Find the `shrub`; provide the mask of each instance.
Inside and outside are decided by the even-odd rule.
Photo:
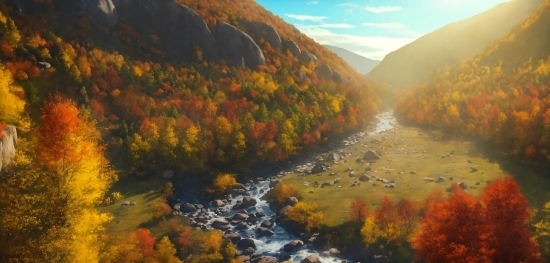
[[[315,203],[311,203],[299,202],[295,206],[290,208],[287,214],[287,219],[296,223],[301,227],[308,231],[319,228],[324,219],[324,213],[316,211],[317,206]]]
[[[274,202],[279,206],[283,206],[287,203],[288,198],[297,196],[296,186],[292,184],[285,184],[284,182],[280,182],[268,193],[270,194],[266,197],[273,202]]]

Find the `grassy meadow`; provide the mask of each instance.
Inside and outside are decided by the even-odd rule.
[[[510,174],[514,176],[531,206],[539,207],[546,201],[550,200],[549,180],[540,174],[530,170],[524,166],[491,160],[485,156],[491,149],[482,150],[477,148],[475,143],[466,140],[454,139],[445,133],[434,131],[428,132],[422,129],[395,124],[392,130],[367,136],[351,146],[342,146],[341,151],[352,154],[336,163],[332,161],[320,161],[333,167],[329,170],[316,174],[303,174],[294,172],[284,177],[285,183],[296,185],[301,201],[317,203],[318,209],[324,212],[326,225],[333,226],[340,224],[348,220],[348,208],[353,199],[360,197],[372,204],[371,211],[378,205],[383,196],[387,195],[395,202],[407,197],[412,201],[421,201],[434,190],[438,189],[445,193],[452,183],[465,182],[468,192],[478,196],[489,181],[505,177]],[[367,150],[374,150],[381,154],[381,159],[371,161],[371,171],[365,171],[367,161],[356,162]],[[359,178],[364,173],[381,178],[395,181],[395,188],[384,187],[384,182],[372,180],[360,183]],[[327,187],[314,187],[314,181],[318,181],[320,186],[323,182],[332,181],[337,178],[341,178],[339,182]],[[447,181],[440,182],[424,181],[425,176],[437,180],[440,176],[445,177]],[[350,178],[350,167],[355,172],[355,176]],[[370,142],[374,139],[381,141],[378,145]],[[321,154],[325,159],[332,151]],[[472,172],[471,166],[477,167],[478,171]],[[356,180],[360,185],[351,187]],[[416,174],[410,172],[415,170]]]

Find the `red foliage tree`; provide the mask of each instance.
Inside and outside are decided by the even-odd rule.
[[[397,214],[397,207],[393,204],[392,204],[391,200],[388,196],[384,196],[381,201],[380,206],[375,211],[375,221],[383,225],[387,225],[388,223],[395,222]]]
[[[512,176],[505,179],[493,181],[482,193],[482,198],[486,208],[486,213],[489,225],[492,235],[490,242],[490,248],[494,251],[491,262],[540,262],[538,255],[538,246],[534,241],[531,233],[528,229],[529,213],[526,200]]]
[[[136,230],[135,231],[135,232],[140,244],[140,247],[144,256],[149,257],[153,257],[154,255],[154,246],[156,242],[156,241],[155,237],[151,236],[151,234],[149,230],[144,228],[140,228]]]
[[[363,223],[366,219],[368,216],[368,203],[366,202],[361,198],[357,197],[351,204],[349,214],[350,212],[350,221]]]
[[[464,192],[457,184],[453,184],[452,188],[452,192],[448,200],[433,204],[429,206],[424,217],[421,221],[421,228],[414,238],[412,244],[416,251],[418,258],[425,262],[491,262],[491,252],[488,242],[491,235],[486,223],[487,222],[482,204],[471,195]]]

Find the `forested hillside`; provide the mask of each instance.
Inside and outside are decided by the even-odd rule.
[[[380,64],[367,75],[368,78],[397,86],[403,85],[408,86],[424,80],[430,72],[438,68],[449,67],[481,51],[492,42],[505,36],[510,28],[519,22],[530,12],[536,9],[543,1],[539,0],[516,0],[503,3],[483,13],[474,16],[448,25],[425,35],[405,46],[387,55]]]
[[[398,113],[405,119],[424,125],[446,129],[452,132],[473,135],[502,146],[513,153],[540,160],[550,161],[550,48],[550,23],[550,1],[546,1],[540,7],[512,29],[507,36],[491,44],[482,52],[461,62],[453,67],[439,69],[432,75],[427,83],[416,86],[403,100],[396,104]]]
[[[136,206],[135,202],[122,202],[123,194],[110,188],[119,177],[130,183],[137,178],[154,180],[144,189],[150,189],[165,170],[177,177],[209,178],[216,173],[245,171],[255,164],[279,162],[301,153],[307,148],[323,144],[361,127],[376,113],[382,94],[341,59],[253,1],[179,1],[182,5],[171,1],[155,0],[144,1],[102,0],[96,5],[94,1],[36,0],[0,0],[0,147],[0,249],[0,262],[179,262],[172,240],[177,243],[181,257],[195,256],[190,262],[229,262],[235,254],[235,246],[223,238],[220,232],[183,230],[183,219],[165,218],[173,212],[167,203],[172,197],[173,187],[170,182],[162,189],[145,190],[149,200],[160,200],[157,204],[137,206],[139,213],[127,216],[132,223],[128,229],[110,214],[100,211],[113,211],[119,205]],[[104,224],[110,220],[118,230],[104,237]],[[139,225],[146,222],[149,229],[161,224],[153,234]],[[137,182],[126,187],[136,196]]]

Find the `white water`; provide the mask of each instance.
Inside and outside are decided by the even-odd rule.
[[[289,233],[283,228],[275,223],[270,229],[276,234],[272,236],[256,237],[256,229],[259,228],[262,221],[274,219],[276,213],[270,209],[266,201],[261,199],[270,188],[269,181],[264,181],[247,188],[248,193],[257,200],[257,204],[253,207],[246,209],[249,212],[263,212],[265,216],[253,223],[248,230],[234,230],[234,226],[231,226],[231,230],[241,235],[242,238],[253,238],[257,248],[256,253],[265,256],[271,256],[277,259],[277,253],[282,251],[283,246],[291,241],[299,238]],[[295,251],[290,253],[292,262],[299,262],[303,259],[312,254],[317,254],[323,262],[340,262],[343,258],[328,257],[328,251],[317,251],[312,245],[308,244]],[[379,133],[393,129],[396,121],[391,110],[380,114],[376,116],[377,121],[368,126],[366,133],[373,134]],[[208,229],[213,221],[222,219],[236,214],[238,210],[231,210],[231,207],[243,199],[243,196],[237,196],[227,205],[223,208],[230,212],[218,216],[210,208],[208,214],[213,218],[206,223]],[[276,174],[260,175],[264,178],[268,178],[272,176],[276,176]],[[304,161],[304,164],[310,162],[315,162],[313,157],[308,160]],[[293,170],[289,166],[288,171]],[[336,148],[334,151],[340,150]],[[255,187],[257,189],[250,190]]]

